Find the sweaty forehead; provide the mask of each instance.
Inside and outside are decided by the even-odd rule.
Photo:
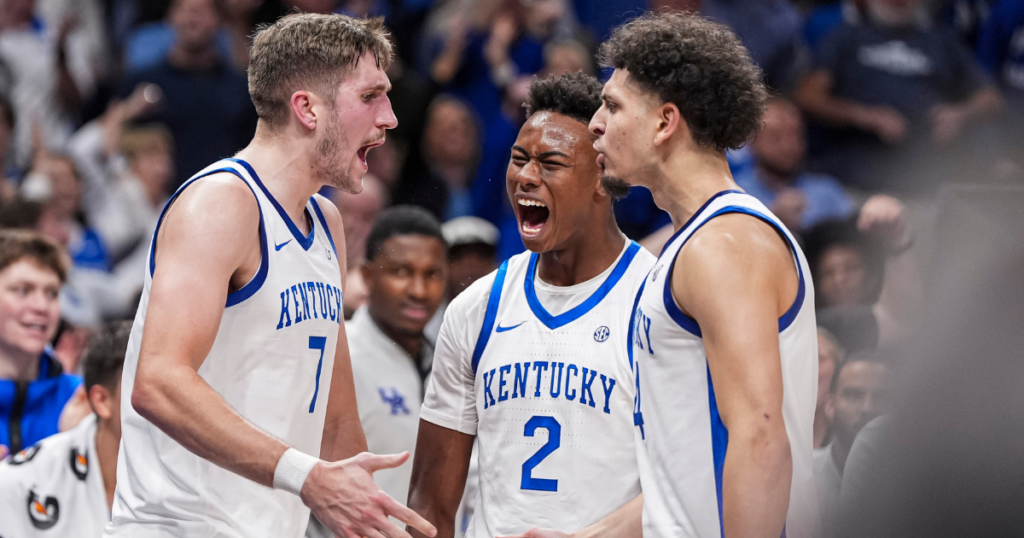
[[[519,145],[538,153],[553,151],[560,151],[566,153],[575,153],[586,147],[590,147],[592,143],[592,137],[586,125],[579,121],[564,115],[549,111],[540,111],[531,116],[520,132]]]

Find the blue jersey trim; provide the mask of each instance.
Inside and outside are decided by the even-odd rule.
[[[482,326],[480,334],[473,352],[471,365],[474,375],[476,374],[480,360],[493,331],[501,296],[503,286],[509,262],[507,259],[498,269],[489,295],[484,322]]]
[[[245,168],[254,181],[271,203],[287,226],[294,237],[297,243],[301,245],[304,250],[309,250],[315,239],[315,223],[307,208],[303,210],[310,223],[310,230],[308,236],[303,236],[301,232],[283,208],[261,181],[258,175],[252,167],[246,161],[234,158],[226,159],[226,160],[238,163]]]
[[[721,535],[724,538],[723,499],[723,479],[724,465],[728,442],[728,431],[721,419],[716,400],[710,369],[707,374],[710,415],[712,450],[716,488],[716,492]]]
[[[267,237],[263,215],[257,197],[257,205],[260,219],[261,255],[260,266],[255,276],[239,290],[228,294],[226,302],[226,307],[234,306],[251,297],[263,285],[269,270],[269,259]],[[158,233],[163,220],[170,206],[183,190],[201,178],[220,173],[229,173],[239,177],[256,198],[256,194],[252,187],[238,171],[229,167],[216,169],[194,177],[182,184],[167,202],[161,212],[151,240],[149,265],[150,277],[155,274],[155,252]]]
[[[640,249],[640,245],[632,241],[628,248],[604,283],[589,297],[579,305],[564,313],[556,316],[551,315],[542,305],[536,295],[534,282],[539,255],[535,253],[531,255],[525,280],[525,292],[528,304],[536,317],[550,329],[554,330],[574,321],[586,314],[602,301],[614,287],[621,278]]]
[[[638,322],[636,318],[638,308],[646,283],[646,275],[638,291],[632,307],[629,325],[627,331],[627,353],[631,370],[634,374],[635,386],[636,390],[635,397],[633,418],[635,427],[640,427],[641,439],[645,440],[644,420],[643,419],[641,405],[641,394],[639,372],[639,365],[634,363],[634,328]]]
[[[717,216],[730,213],[740,213],[750,215],[763,221],[775,228],[786,241],[794,257],[799,280],[797,295],[793,303],[778,320],[778,329],[780,333],[789,327],[798,315],[803,304],[806,292],[806,285],[796,248],[792,241],[781,226],[769,217],[753,209],[741,206],[727,206],[716,211],[693,229],[694,234],[698,229]],[[681,311],[676,303],[671,290],[671,284],[675,261],[674,259],[670,265],[664,286],[663,297],[666,310],[672,319],[685,330],[698,337],[703,337],[699,325],[693,318]],[[683,243],[680,248],[691,238],[692,233]]]
[[[310,200],[315,213],[319,221],[334,252],[336,257],[338,253],[331,233],[321,209],[313,196]]]
[[[736,193],[737,194],[745,194],[742,190],[731,189],[718,192],[712,196],[688,219],[686,223],[675,232],[664,245],[659,256],[663,255],[670,245],[687,227],[691,225],[696,218],[715,200],[723,195]]]

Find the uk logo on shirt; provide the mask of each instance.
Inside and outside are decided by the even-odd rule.
[[[392,387],[379,387],[378,391],[384,403],[390,405],[390,415],[398,415],[402,414],[407,415],[411,413],[405,403],[405,398],[400,394],[396,388]]]

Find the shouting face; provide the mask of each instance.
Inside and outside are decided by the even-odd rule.
[[[542,111],[534,114],[521,129],[512,153],[506,176],[508,193],[516,213],[520,234],[527,248],[535,252],[560,250],[579,234],[588,233],[596,211],[604,205],[610,205],[611,199],[600,186],[600,174],[596,164],[596,153],[593,147],[593,137],[582,122],[556,112]]]
[[[398,125],[387,94],[391,87],[386,73],[378,68],[374,56],[367,52],[359,60],[357,65],[344,79],[338,89],[336,98],[327,113],[323,115],[325,125],[318,125],[316,155],[322,181],[344,192],[357,193],[362,190],[362,176],[367,170],[367,151],[384,143],[386,130]]]

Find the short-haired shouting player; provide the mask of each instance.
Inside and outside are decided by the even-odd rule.
[[[383,493],[372,481],[372,471],[400,465],[408,456],[355,455],[366,448],[358,417],[341,308],[345,253],[341,218],[335,206],[315,193],[326,184],[347,192],[360,192],[367,149],[384,142],[385,130],[397,125],[387,94],[390,87],[385,71],[392,53],[380,20],[358,20],[338,15],[291,15],[258,33],[251,51],[248,86],[260,117],[254,140],[233,159],[225,159],[206,168],[181,187],[166,207],[153,241],[144,291],[128,346],[123,375],[122,435],[115,503],[106,536],[154,537],[191,536],[298,538],[303,535],[311,510],[332,532],[344,536],[409,536],[386,518],[389,514],[430,533],[430,524]]]
[[[600,83],[585,74],[572,74],[533,82],[527,104],[529,117],[513,146],[507,174],[507,192],[517,212],[523,242],[532,252],[515,256],[465,290],[449,306],[437,341],[432,374],[422,409],[409,505],[439,525],[439,536],[453,537],[455,516],[463,491],[475,435],[479,443],[479,494],[466,536],[481,538],[522,532],[536,526],[576,532],[632,501],[639,493],[633,426],[634,385],[626,352],[628,322],[636,292],[655,258],[622,235],[613,216],[612,198],[625,193],[603,189],[587,122],[599,106]]]
[[[741,147],[757,130],[767,97],[758,70],[736,36],[728,29],[694,14],[645,15],[617,29],[602,49],[603,62],[616,70],[603,89],[603,104],[591,122],[606,184],[646,185],[659,206],[669,212],[677,229],[644,283],[634,318],[633,358],[638,369],[638,428],[643,440],[639,461],[644,500],[644,537],[744,537],[815,536],[817,517],[812,476],[812,435],[817,383],[817,346],[813,293],[807,262],[791,234],[763,204],[738,189],[729,172],[724,150]]]

